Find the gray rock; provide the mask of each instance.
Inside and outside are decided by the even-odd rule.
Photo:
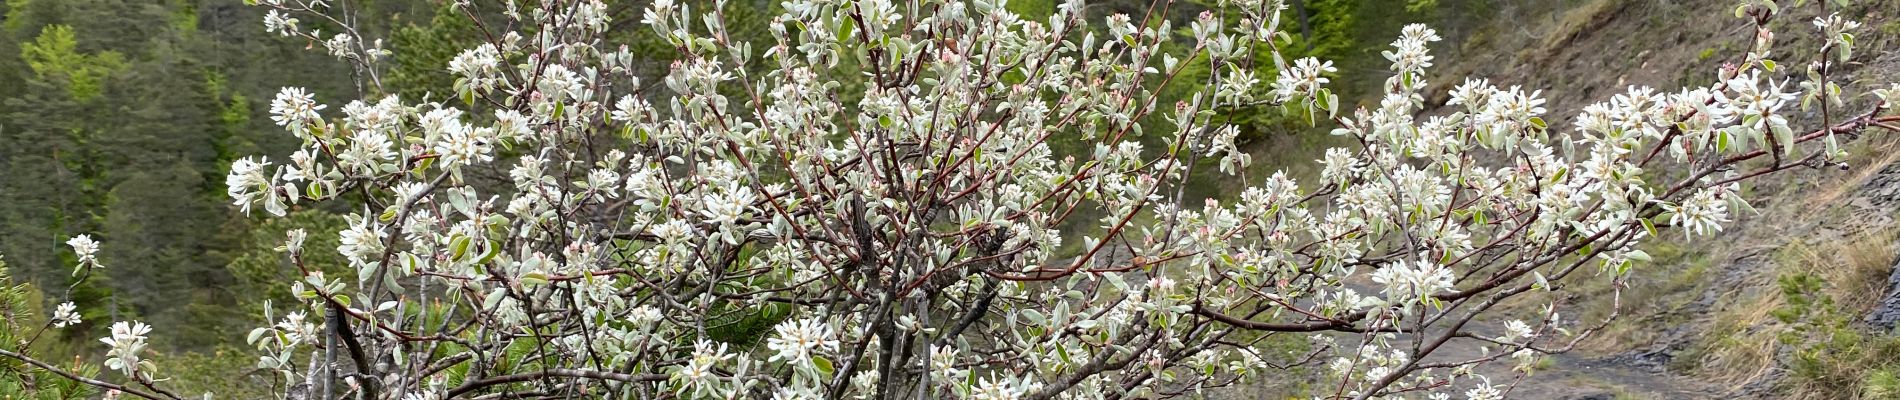
[[[1900,268],[1893,268],[1887,280],[1887,288],[1879,303],[1864,319],[1866,323],[1883,330],[1892,330],[1896,322],[1900,320]]]

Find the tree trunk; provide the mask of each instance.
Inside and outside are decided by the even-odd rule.
[[[1309,52],[1313,49],[1313,41],[1310,30],[1310,15],[1305,4],[1305,0],[1293,0],[1292,6],[1296,11],[1302,40],[1305,44],[1305,50]]]

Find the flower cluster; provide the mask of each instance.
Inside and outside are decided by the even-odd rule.
[[[117,322],[112,325],[110,336],[98,340],[110,347],[105,364],[109,369],[121,372],[127,376],[146,382],[151,380],[155,368],[150,360],[140,359],[147,346],[146,337],[151,331],[150,326],[140,322]]]
[[[65,302],[58,305],[51,317],[50,321],[54,327],[63,328],[69,326],[76,325],[82,322],[79,314],[77,313],[75,304],[71,302]]]
[[[316,102],[313,95],[301,88],[293,87],[286,87],[281,90],[272,101],[270,107],[271,120],[278,125],[284,127],[291,133],[307,140],[311,140],[309,128],[313,125],[320,123],[319,111],[327,107]]]
[[[103,268],[96,257],[99,250],[99,243],[86,234],[80,234],[69,239],[65,242],[72,250],[77,258],[77,265],[74,272],[76,274],[82,269]]]
[[[1455,279],[1450,269],[1427,260],[1420,260],[1416,262],[1399,261],[1378,270],[1372,276],[1372,281],[1385,285],[1383,292],[1389,301],[1396,304],[1413,301],[1427,295],[1437,293],[1452,287]]]
[[[810,319],[782,322],[774,327],[775,336],[767,340],[767,347],[776,352],[769,361],[784,361],[794,365],[808,363],[819,351],[836,351],[839,342],[831,337],[830,327],[822,322]]]
[[[1860,22],[1842,18],[1837,12],[1824,17],[1816,17],[1812,23],[1821,32],[1823,40],[1825,40],[1824,47],[1834,49],[1839,59],[1844,62],[1851,58],[1854,39],[1853,31],[1861,26]]]
[[[1442,40],[1435,31],[1422,24],[1409,24],[1402,29],[1400,38],[1391,44],[1396,49],[1382,52],[1383,56],[1391,62],[1391,69],[1401,74],[1419,72],[1431,67],[1433,58],[1427,47],[1430,42],[1436,42]]]
[[[1684,227],[1684,235],[1708,235],[1722,230],[1721,224],[1728,222],[1727,202],[1720,198],[1724,192],[1719,189],[1702,189],[1680,204],[1668,205],[1664,207],[1672,214],[1669,220],[1672,225]]]
[[[1338,72],[1331,61],[1321,61],[1312,57],[1305,57],[1297,60],[1280,75],[1274,83],[1274,92],[1282,101],[1298,96],[1312,96],[1317,95],[1324,85],[1331,81],[1323,75]]]

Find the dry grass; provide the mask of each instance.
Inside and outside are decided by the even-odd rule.
[[[1709,379],[1713,381],[1739,385],[1765,377],[1776,365],[1775,352],[1778,344],[1775,333],[1779,324],[1772,315],[1772,311],[1780,307],[1783,300],[1778,293],[1762,293],[1753,297],[1750,301],[1716,314],[1707,345],[1693,351],[1698,355],[1693,359],[1696,364],[1693,371],[1696,376]]]
[[[1882,230],[1863,234],[1856,237],[1812,246],[1796,244],[1784,249],[1793,258],[1783,267],[1793,267],[1794,272],[1816,275],[1828,283],[1823,292],[1847,310],[1860,313],[1871,309],[1885,291],[1886,279],[1894,262],[1894,230]]]
[[[1809,197],[1805,202],[1810,206],[1826,206],[1838,204],[1849,194],[1858,189],[1886,167],[1900,161],[1900,151],[1895,151],[1900,145],[1900,140],[1896,140],[1891,137],[1868,138],[1850,151],[1845,163],[1851,166],[1853,172],[1838,181],[1820,185],[1815,195]]]
[[[1621,0],[1590,0],[1563,13],[1562,17],[1547,31],[1535,54],[1549,55],[1556,54],[1557,50],[1574,42],[1586,33],[1597,31],[1597,27],[1602,25],[1618,15],[1628,2]]]
[[[1894,258],[1895,230],[1885,229],[1838,239],[1811,243],[1797,240],[1783,246],[1770,256],[1771,267],[1763,270],[1747,284],[1723,293],[1717,304],[1735,304],[1714,312],[1704,340],[1691,348],[1689,356],[1678,361],[1692,364],[1677,366],[1690,371],[1696,376],[1729,385],[1743,385],[1767,377],[1769,373],[1784,366],[1779,365],[1777,353],[1784,344],[1780,335],[1790,329],[1773,314],[1788,304],[1784,295],[1770,286],[1776,276],[1806,274],[1828,282],[1821,289],[1821,294],[1833,299],[1840,308],[1853,315],[1861,315],[1880,299]],[[1802,393],[1833,393],[1794,387],[1791,396],[1803,397]]]
[[[1788,344],[1780,337],[1794,328],[1781,322],[1773,313],[1787,306],[1788,300],[1776,286],[1777,277],[1808,274],[1825,282],[1817,294],[1833,299],[1835,309],[1849,316],[1863,315],[1880,301],[1895,259],[1896,226],[1889,221],[1868,221],[1856,216],[1857,193],[1885,167],[1900,161],[1900,152],[1893,151],[1899,141],[1888,138],[1870,138],[1850,147],[1851,158],[1846,161],[1857,169],[1852,173],[1789,181],[1764,190],[1777,193],[1760,218],[1750,218],[1748,231],[1735,233],[1730,245],[1695,251],[1710,254],[1740,254],[1766,250],[1766,265],[1752,275],[1730,281],[1716,296],[1717,309],[1704,318],[1705,332],[1673,366],[1701,378],[1728,385],[1742,385],[1769,377],[1770,373],[1789,366],[1781,364],[1781,353]],[[1845,392],[1839,387],[1809,387],[1793,380],[1781,382],[1790,398],[1835,398]],[[1852,365],[1859,361],[1833,360],[1839,365]],[[1734,268],[1736,262],[1720,262],[1724,268]]]
[[[1632,343],[1651,343],[1665,332],[1654,327],[1681,324],[1683,317],[1678,311],[1693,300],[1707,283],[1705,278],[1712,266],[1707,254],[1686,252],[1683,247],[1673,242],[1657,241],[1644,247],[1655,259],[1655,263],[1642,266],[1626,279],[1628,286],[1621,289],[1622,320],[1609,325],[1582,344],[1586,350],[1602,353],[1615,352]],[[1572,288],[1582,294],[1581,315],[1582,321],[1599,321],[1613,311],[1611,297],[1614,282],[1607,276],[1580,277]]]

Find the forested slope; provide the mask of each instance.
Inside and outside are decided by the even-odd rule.
[[[242,239],[254,228],[226,205],[222,179],[230,162],[242,154],[279,153],[295,139],[266,134],[272,125],[261,111],[279,85],[305,85],[330,94],[355,93],[344,65],[263,34],[260,11],[236,1],[113,1],[9,0],[0,39],[0,109],[0,199],[0,249],[14,273],[39,286],[48,298],[64,298],[73,256],[61,243],[75,234],[90,233],[107,244],[100,258],[108,268],[70,294],[94,322],[129,317],[163,322],[183,329],[174,343],[181,348],[202,348],[226,340],[235,330],[230,322],[247,314],[237,306],[241,287],[227,266],[245,250]],[[376,21],[422,11],[421,2],[375,2]],[[97,331],[94,327],[70,331],[78,335]]]

